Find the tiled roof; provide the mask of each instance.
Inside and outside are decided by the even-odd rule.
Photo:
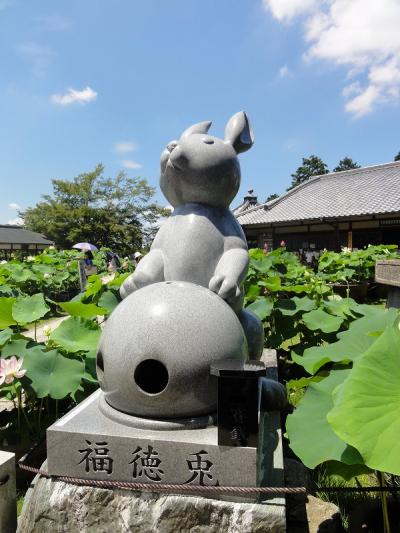
[[[19,226],[7,225],[0,225],[0,244],[30,244],[51,245],[55,243],[47,239],[42,235],[38,233],[28,230],[26,230]]]
[[[244,202],[232,210],[233,214],[237,217],[242,213],[243,213],[255,207],[261,205],[257,203],[255,205],[254,202],[250,202],[247,200],[244,201]]]
[[[233,213],[236,217],[243,212],[244,212],[252,208],[260,205],[258,201],[257,200],[257,196],[253,196],[253,189],[249,190],[247,196],[244,197],[244,201],[238,206],[232,210]]]
[[[337,218],[350,216],[380,214],[400,212],[400,161],[385,164],[317,176],[298,186],[276,199],[245,211],[236,216],[241,225],[265,224],[303,220],[309,220],[325,218]]]

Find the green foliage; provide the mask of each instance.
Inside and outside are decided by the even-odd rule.
[[[50,340],[56,345],[71,353],[83,351],[88,352],[96,349],[101,333],[100,328],[90,321],[85,320],[77,317],[70,317],[59,325],[50,335]]]
[[[30,385],[36,393],[37,398],[42,398],[49,396],[54,399],[61,399],[76,392],[79,387],[84,373],[85,365],[82,361],[63,356],[59,351],[55,349],[47,351],[30,349],[24,359],[24,366],[31,382]]]
[[[279,196],[279,195],[275,193],[273,193],[271,194],[267,197],[265,201],[268,202],[273,200],[280,197]]]
[[[287,419],[287,434],[292,448],[304,463],[312,468],[327,461],[336,472],[346,477],[354,476],[364,468],[400,475],[400,445],[398,437],[400,430],[400,349],[399,310],[360,306],[364,316],[353,321],[347,330],[337,334],[337,342],[304,350],[303,357],[293,353],[293,360],[314,376],[298,383],[299,387],[307,388],[295,411]],[[291,382],[291,388],[295,390],[296,382]]]
[[[322,256],[319,274],[300,264],[296,256],[281,248],[265,256],[261,250],[251,250],[249,271],[245,284],[245,302],[263,321],[267,346],[279,349],[280,358],[292,374],[301,378],[288,380],[287,386],[289,397],[296,406],[294,413],[288,416],[286,430],[292,449],[309,469],[323,464],[331,472],[348,479],[372,469],[384,470],[396,474],[400,472],[400,446],[396,438],[400,431],[400,377],[399,368],[400,338],[398,310],[371,305],[360,305],[350,298],[342,298],[334,294],[327,282],[346,278],[360,280],[371,279],[376,258],[393,257],[394,246],[378,246],[352,253],[345,251],[341,254],[327,253]]]
[[[14,302],[12,309],[12,315],[16,322],[20,324],[25,324],[34,322],[45,316],[50,310],[49,306],[46,303],[43,294],[39,293],[31,296],[20,297]]]
[[[397,311],[393,309],[384,310],[373,306],[367,315],[351,323],[348,330],[337,334],[338,341],[318,346],[308,348],[304,351],[302,357],[292,352],[292,359],[298,364],[311,374],[315,373],[326,364],[331,362],[346,364],[354,361],[358,358],[374,343],[375,339],[374,332],[381,331],[387,326],[392,325],[397,316]],[[363,314],[366,310],[366,306],[363,307],[359,306],[358,313]]]
[[[100,247],[107,247],[120,254],[127,255],[140,248],[153,237],[159,217],[169,215],[166,211],[150,201],[154,194],[154,188],[150,187],[145,179],[128,177],[123,171],[113,179],[104,177],[104,167],[98,164],[93,171],[79,175],[71,181],[57,179],[53,181],[53,195],[44,195],[43,200],[34,207],[30,207],[21,215],[27,228],[44,234],[59,246],[65,248],[71,248],[76,242],[90,242]]]
[[[79,290],[78,267],[78,263],[77,259],[79,252],[74,250],[57,252],[57,250],[50,248],[40,254],[33,256],[29,256],[22,260],[18,260],[14,258],[7,262],[0,264],[0,295],[12,296],[23,295],[31,295],[42,293],[47,297],[51,299],[58,299],[66,295],[75,293]]]
[[[70,278],[77,280],[77,251],[61,252],[49,250],[42,254],[19,261],[15,260],[1,264],[1,275],[7,279],[7,290],[0,293],[0,357],[6,361],[14,355],[20,361],[26,374],[9,385],[0,385],[0,395],[14,400],[16,407],[0,418],[0,436],[12,442],[37,438],[56,417],[92,392],[97,385],[95,355],[101,331],[97,319],[107,317],[120,301],[119,287],[130,272],[116,273],[111,277],[102,275],[90,276],[85,292],[74,297],[70,302],[55,302],[47,296],[61,283],[68,283]],[[49,334],[44,342],[38,342],[20,333],[25,328],[31,328],[39,320],[57,311],[71,315]],[[62,284],[61,291],[52,294],[62,295]],[[40,287],[42,292],[33,292]],[[102,251],[97,256],[105,256]]]
[[[343,158],[333,170],[333,172],[338,172],[355,169],[360,168],[361,168],[360,165],[359,165],[350,158],[346,156],[346,157]]]
[[[327,416],[327,420],[337,435],[359,450],[366,464],[373,469],[394,474],[400,475],[400,333],[399,329],[400,321],[386,327],[383,332],[359,359],[347,378],[339,389],[333,393],[334,406]]]
[[[100,306],[106,310],[107,314],[109,314],[113,311],[120,301],[119,296],[116,295],[114,291],[109,290],[104,292],[103,293],[99,298],[98,301],[99,306]]]
[[[72,301],[70,302],[59,303],[58,305],[71,316],[77,317],[90,318],[88,319],[94,318],[99,315],[103,315],[107,314],[107,310],[92,303],[86,304],[80,301]]]
[[[292,448],[310,469],[322,463],[334,471],[347,478],[373,467],[399,473],[400,447],[394,440],[400,429],[398,425],[400,410],[398,398],[400,338],[397,310],[358,304],[353,299],[336,297],[328,284],[337,269],[343,272],[354,270],[349,279],[366,278],[376,258],[391,256],[393,247],[371,247],[354,256],[347,253],[323,256],[321,271],[317,274],[299,262],[296,256],[282,248],[265,255],[262,250],[251,250],[248,275],[245,281],[245,304],[263,320],[267,347],[279,348],[281,360],[301,378],[289,380],[287,386],[291,399],[295,398],[297,409],[288,417],[287,432]],[[68,283],[68,270],[77,267],[76,260],[71,254],[51,250],[28,261],[13,261],[0,265],[0,356],[5,359],[15,356],[22,359],[26,374],[12,384],[0,387],[0,395],[13,399],[19,407],[0,420],[0,431],[7,435],[40,434],[59,412],[58,401],[62,410],[69,409],[96,387],[95,354],[101,331],[98,319],[105,320],[120,301],[119,288],[130,272],[118,273],[108,281],[101,274],[90,276],[85,291],[68,302],[56,303],[46,295],[49,278]],[[56,310],[70,314],[49,336],[45,342],[36,342],[21,334],[22,328]]]
[[[400,161],[400,150],[394,158],[395,163],[396,161]]]
[[[301,264],[296,256],[283,248],[279,248],[266,255],[260,249],[250,250],[250,262],[248,274],[245,284],[245,304],[263,321],[266,341],[266,346],[273,348],[281,348],[284,344],[286,349],[292,344],[301,345],[301,350],[311,345],[318,345],[325,341],[330,339],[330,334],[340,329],[346,329],[354,316],[344,314],[343,310],[349,303],[335,306],[331,288],[318,278],[312,270]]]
[[[376,259],[389,259],[398,257],[396,251],[397,245],[370,245],[367,248],[355,251],[348,249],[343,249],[341,253],[335,252],[327,251],[322,254],[319,259],[318,276],[326,282],[357,282],[370,281],[374,279],[374,271]]]
[[[329,172],[327,165],[322,161],[322,159],[312,154],[309,158],[302,158],[302,164],[296,171],[292,176],[292,182],[290,186],[287,190],[289,190],[306,181],[312,177],[315,176],[326,174]]]
[[[306,326],[312,331],[319,330],[326,333],[330,333],[338,331],[343,321],[343,317],[334,316],[321,309],[317,309],[304,314],[302,318]]]
[[[12,309],[15,302],[17,298],[11,297],[0,297],[0,328],[2,329],[12,325],[17,324],[12,314]]]
[[[350,465],[358,465],[364,463],[359,453],[336,435],[327,420],[327,414],[333,407],[332,393],[343,381],[349,373],[350,369],[338,370],[319,382],[311,382],[304,397],[300,402],[301,408],[296,409],[294,413],[288,417],[286,426],[287,432],[290,437],[290,445],[293,450],[302,460],[307,467],[312,468],[327,461],[338,461]]]

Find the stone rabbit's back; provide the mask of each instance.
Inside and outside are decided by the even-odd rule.
[[[240,188],[240,166],[237,155],[249,149],[253,143],[253,136],[246,113],[238,112],[227,122],[224,140],[207,134],[212,122],[203,122],[194,125],[184,131],[180,138],[169,143],[161,154],[161,169],[160,186],[166,198],[175,209],[159,230],[149,253],[142,260],[133,274],[122,284],[121,293],[123,297],[144,286],[161,281],[185,281],[204,286],[217,294],[228,303],[237,314],[248,337],[250,356],[257,357],[261,354],[263,338],[262,325],[254,315],[242,309],[243,299],[241,285],[246,274],[248,266],[247,244],[242,229],[228,207]]]

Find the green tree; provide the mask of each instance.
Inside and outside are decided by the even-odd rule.
[[[167,216],[168,212],[151,201],[155,191],[145,179],[128,177],[123,171],[114,178],[104,178],[104,167],[100,164],[91,172],[80,174],[71,181],[56,179],[52,180],[53,190],[52,195],[43,195],[43,200],[33,207],[20,214],[26,228],[44,234],[62,248],[69,248],[77,242],[89,242],[99,246],[108,247],[122,255],[127,254],[146,245],[155,233],[160,216]]]
[[[290,186],[287,190],[289,190],[306,181],[314,176],[325,174],[329,172],[327,165],[322,161],[322,159],[312,154],[309,158],[302,158],[302,165],[297,169],[295,173],[291,175],[292,179],[292,182]]]
[[[400,150],[394,158],[394,161],[400,161]]]
[[[266,202],[272,201],[273,200],[279,197],[279,195],[275,193],[274,193],[272,194],[271,194],[267,197]]]
[[[333,172],[338,172],[343,171],[360,168],[360,165],[359,165],[350,158],[346,156],[341,160],[340,160],[338,164],[333,170]]]

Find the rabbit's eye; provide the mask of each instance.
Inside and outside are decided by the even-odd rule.
[[[178,142],[176,141],[172,141],[167,145],[167,149],[170,153],[171,152],[175,149],[178,144]]]
[[[202,140],[205,144],[214,144],[214,139],[211,137],[203,137]]]

